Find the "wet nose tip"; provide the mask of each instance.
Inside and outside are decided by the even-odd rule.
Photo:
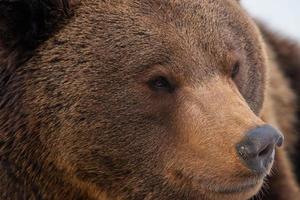
[[[282,146],[284,139],[283,135],[276,129],[269,125],[265,125],[260,127],[253,129],[246,133],[245,138],[236,146],[239,157],[248,168],[258,173],[265,173],[270,169],[272,162],[273,164],[275,150],[275,146]]]

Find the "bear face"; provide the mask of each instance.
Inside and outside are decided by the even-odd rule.
[[[263,104],[267,65],[264,47],[257,29],[235,0],[201,1],[152,1],[136,0],[102,1],[91,0],[78,6],[72,19],[47,41],[38,48],[31,59],[18,68],[16,74],[21,74],[25,81],[22,87],[22,109],[26,114],[30,132],[36,132],[47,157],[59,169],[65,172],[65,180],[75,187],[88,191],[89,195],[98,197],[104,193],[110,198],[133,199],[246,199],[256,194],[262,185],[264,176],[271,170],[269,164],[264,174],[257,174],[248,168],[238,154],[236,147],[251,129],[264,125],[259,116]]]

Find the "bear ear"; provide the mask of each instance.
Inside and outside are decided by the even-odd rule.
[[[65,16],[70,14],[70,0],[0,0],[0,48],[4,48],[9,49],[19,47],[27,49],[33,49],[38,43],[42,39],[48,35],[54,28],[58,21],[63,19]]]

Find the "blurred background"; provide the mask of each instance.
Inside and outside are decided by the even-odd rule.
[[[253,16],[266,24],[270,27],[275,31],[280,33],[289,38],[291,38],[300,42],[300,0],[240,0],[246,9]]]

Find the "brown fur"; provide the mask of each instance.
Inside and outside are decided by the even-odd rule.
[[[292,89],[294,94],[297,94],[296,103],[298,104],[294,107],[294,111],[293,113],[297,112],[297,119],[290,121],[290,122],[296,130],[295,131],[299,132],[300,128],[299,118],[300,116],[299,103],[300,105],[300,84],[299,86],[300,80],[300,45],[296,42],[279,35],[272,32],[262,25],[259,26],[265,39],[268,44],[273,51],[273,56],[275,60],[279,63],[280,68],[289,81],[288,84]],[[296,164],[297,171],[300,171],[299,153],[300,147],[298,141],[295,145],[290,145],[297,149],[289,149],[289,151],[292,156],[293,160]],[[299,140],[293,139],[294,143]],[[285,94],[281,95],[285,97]],[[291,135],[296,135],[295,133]],[[297,176],[300,177],[300,174]]]
[[[167,199],[248,199],[257,193],[263,183],[262,177],[255,176],[240,160],[235,149],[236,144],[241,141],[248,130],[266,123],[261,118],[287,132],[287,143],[294,144],[293,130],[295,99],[294,95],[272,56],[272,50],[266,48],[258,28],[234,0],[205,0],[201,2],[190,0],[179,1],[115,0],[102,1],[94,0],[83,0],[76,7],[73,18],[64,14],[71,12],[68,2],[47,5],[52,13],[64,13],[43,18],[43,22],[49,21],[51,27],[45,28],[34,20],[29,21],[29,25],[35,25],[41,34],[30,34],[31,29],[25,28],[24,32],[34,37],[29,39],[12,28],[15,24],[8,13],[0,22],[5,25],[1,33],[13,37],[1,37],[2,55],[1,65],[0,138],[0,199],[98,199],[102,200],[131,199]],[[292,199],[297,199],[298,187],[292,173],[292,168],[285,149],[278,149],[275,175],[270,180],[270,191],[288,191]],[[175,87],[169,91],[154,91],[147,85],[155,76],[166,76]],[[232,68],[237,62],[241,66],[238,76],[232,79],[230,75]],[[268,74],[272,83],[280,82],[280,88],[268,83]],[[282,113],[289,113],[288,117],[281,119]],[[249,190],[246,186],[254,183],[254,187]],[[29,12],[36,13],[34,6]]]
[[[273,174],[268,178],[267,183],[269,188],[265,190],[264,199],[298,199],[300,195],[298,185],[294,171],[294,165],[293,167],[290,160],[292,153],[295,153],[295,145],[298,140],[295,128],[296,122],[296,109],[297,107],[296,96],[292,90],[291,90],[289,81],[284,76],[274,54],[273,49],[269,49],[268,53],[270,62],[269,65],[269,74],[271,74],[268,83],[268,87],[266,95],[266,99],[264,108],[262,115],[263,120],[268,122],[282,131],[285,135],[285,147],[277,150],[276,160],[273,169]]]

